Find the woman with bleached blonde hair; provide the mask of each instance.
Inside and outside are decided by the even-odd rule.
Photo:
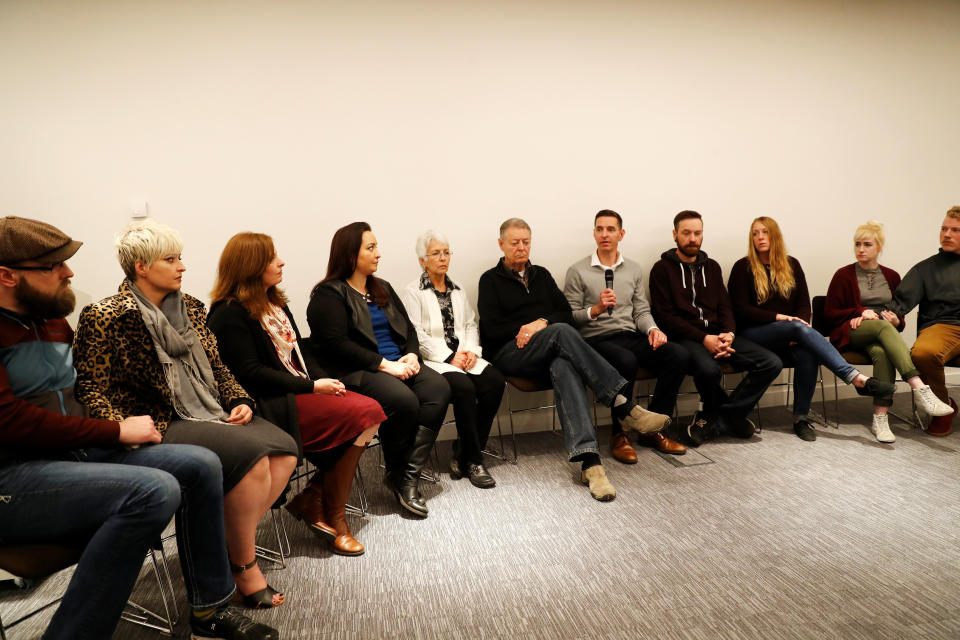
[[[896,371],[910,385],[917,403],[931,416],[949,415],[953,409],[938,399],[929,386],[924,384],[905,344],[898,332],[903,332],[906,320],[886,308],[901,280],[897,272],[879,264],[879,256],[883,249],[885,240],[882,223],[871,220],[856,229],[854,235],[854,250],[856,262],[841,268],[834,275],[828,288],[824,311],[825,321],[831,327],[830,340],[839,349],[847,348],[864,352],[872,361],[874,374],[878,380],[893,383]],[[871,431],[879,442],[892,443],[896,439],[890,428],[887,414],[892,403],[892,393],[875,398]]]
[[[762,216],[751,222],[747,256],[737,261],[731,271],[728,286],[738,329],[740,335],[776,353],[787,366],[794,365],[794,433],[804,441],[816,440],[816,433],[809,420],[810,405],[816,385],[818,368],[822,364],[848,384],[854,384],[859,395],[881,396],[892,394],[894,388],[892,383],[866,377],[846,361],[824,336],[810,326],[811,313],[810,300],[804,274],[799,262],[788,254],[779,225],[770,217]]]
[[[223,477],[223,514],[227,549],[237,588],[244,603],[250,608],[269,608],[282,605],[285,596],[268,585],[256,562],[255,536],[257,523],[281,495],[297,462],[297,445],[289,435],[263,418],[253,415],[254,402],[222,361],[215,337],[206,326],[206,309],[201,301],[180,291],[186,267],[181,259],[182,241],[177,231],[150,218],[130,224],[117,240],[117,256],[125,276],[117,294],[85,307],[79,318],[74,345],[74,360],[77,371],[76,396],[94,417],[117,420],[133,415],[151,415],[165,443],[200,445],[211,450],[220,458]],[[197,518],[217,517],[208,513],[198,513]]]

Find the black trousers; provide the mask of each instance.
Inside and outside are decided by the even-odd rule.
[[[718,360],[713,357],[702,343],[686,340],[679,341],[681,345],[688,350],[692,358],[694,380],[707,414],[738,418],[745,418],[782,369],[782,362],[779,357],[770,351],[740,336],[734,338],[732,346],[735,352],[727,358]],[[729,396],[721,385],[722,376],[721,363],[725,361],[729,362],[736,371],[748,373]]]
[[[418,426],[423,426],[435,432],[439,431],[450,400],[450,388],[443,376],[423,365],[418,374],[405,381],[383,372],[360,371],[350,375],[348,387],[353,391],[369,396],[379,402],[387,417],[378,432],[383,450],[384,458],[388,471],[398,469],[407,462]]]
[[[461,463],[483,464],[482,451],[485,447],[505,389],[505,380],[501,373],[492,365],[488,364],[478,376],[461,372],[449,372],[442,374],[449,384],[458,435],[458,442],[454,444],[454,453]]]
[[[650,345],[647,336],[636,331],[620,331],[586,338],[585,341],[616,369],[628,381],[621,394],[632,399],[637,370],[642,366],[656,371],[658,377],[653,396],[647,408],[651,411],[667,415],[673,414],[679,389],[685,377],[691,370],[692,358],[688,350],[676,343],[666,342],[655,350]],[[614,415],[612,433],[622,432],[619,422]]]

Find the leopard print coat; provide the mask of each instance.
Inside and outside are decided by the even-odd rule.
[[[119,288],[119,293],[84,308],[79,318],[73,345],[77,378],[75,389],[77,399],[87,407],[92,417],[120,421],[129,416],[150,415],[162,434],[171,420],[176,419],[171,394],[151,337],[147,329],[133,293],[125,280]],[[202,302],[191,296],[184,294],[188,316],[209,359],[219,391],[221,403],[229,410],[240,404],[254,405],[253,401],[222,362],[214,335],[207,329],[205,308]]]

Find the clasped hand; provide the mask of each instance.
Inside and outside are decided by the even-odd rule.
[[[474,367],[478,359],[477,358],[476,354],[468,351],[460,351],[455,354],[453,358],[449,362],[449,364],[462,370],[466,371]]]
[[[703,341],[705,348],[713,355],[714,359],[726,358],[736,352],[732,347],[734,335],[728,332],[717,335],[708,334]]]

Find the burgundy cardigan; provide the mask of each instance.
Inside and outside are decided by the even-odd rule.
[[[829,286],[825,302],[824,315],[825,322],[830,328],[830,340],[838,350],[848,346],[850,341],[850,319],[860,316],[865,309],[861,304],[861,297],[854,263],[838,269],[833,277]],[[894,293],[901,280],[897,272],[881,265],[880,269],[888,283],[891,293]],[[904,316],[898,316],[900,322],[897,331],[902,332],[905,327],[905,320]]]

